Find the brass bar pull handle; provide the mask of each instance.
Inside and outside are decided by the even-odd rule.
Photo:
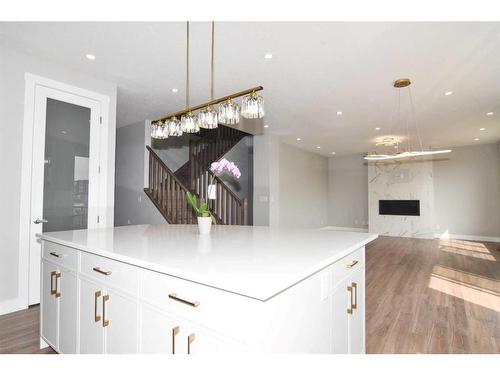
[[[56,291],[54,287],[54,277],[55,277],[57,272],[56,271],[52,271],[50,275],[51,275],[51,285],[50,294],[52,295],[56,294]]]
[[[358,265],[358,261],[357,260],[353,260],[351,263],[346,265],[347,268],[353,268],[357,263]]]
[[[180,329],[180,327],[179,326],[175,326],[172,330],[172,354],[175,354],[175,336],[179,333]]]
[[[108,276],[112,274],[112,271],[105,271],[100,269],[100,267],[93,267],[93,271],[97,272],[104,275]]]
[[[350,294],[350,308],[347,308],[347,312],[348,314],[352,314],[353,312],[353,308],[352,310],[353,304],[353,294],[352,287],[348,285],[347,290]]]
[[[195,339],[195,334],[193,333],[189,335],[187,339],[187,354],[191,354],[191,344]]]
[[[353,290],[354,288],[354,303],[352,305],[352,309],[357,309],[357,299],[358,301],[357,293],[358,289],[357,288],[357,283],[353,282],[352,285]]]
[[[95,303],[94,316],[95,322],[97,322],[101,320],[101,316],[99,315],[98,314],[98,306],[97,308],[98,299],[101,295],[101,291],[96,291],[95,294]]]
[[[176,295],[178,294],[172,293],[168,295],[169,298],[182,303],[189,305],[193,307],[197,307],[200,303],[201,302],[195,301],[189,301],[181,298]]]
[[[107,327],[109,324],[109,320],[106,319],[106,302],[110,299],[109,295],[105,295],[104,297],[103,295],[103,314],[102,319],[103,317],[103,324],[102,322],[103,327]]]
[[[62,255],[55,253],[57,252],[50,252],[49,254],[55,257],[60,258],[61,256]]]
[[[57,291],[61,288],[59,288],[59,283],[58,281],[61,277],[61,273],[59,272],[58,271],[55,275],[55,297],[57,298],[61,297],[61,292]]]

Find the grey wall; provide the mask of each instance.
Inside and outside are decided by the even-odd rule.
[[[145,165],[144,160],[146,140],[145,137],[145,122],[140,122],[123,127],[117,128],[116,143],[115,192],[115,226],[146,224],[167,224],[166,220],[162,216],[151,201],[144,192],[144,171]]]
[[[436,228],[439,233],[447,231],[451,234],[500,237],[500,222],[499,165],[499,149],[498,144],[458,147],[452,148],[453,152],[446,156],[446,160],[434,162],[434,184],[436,223]]]
[[[329,158],[328,165],[328,225],[340,227],[361,228],[366,229],[368,226],[368,167],[362,155],[349,155],[347,156],[337,156]]]
[[[109,126],[114,129],[116,118],[116,85],[68,69],[60,65],[24,54],[0,47],[0,167],[4,181],[0,186],[0,206],[2,210],[0,217],[0,235],[2,246],[0,253],[0,311],[3,303],[20,298],[18,291],[19,263],[20,259],[19,244],[21,176],[24,105],[25,73],[28,72],[104,94],[110,96]],[[27,269],[20,272],[25,272],[27,277]],[[109,147],[114,147],[114,143]]]
[[[303,150],[287,144],[281,143],[279,146],[279,226],[286,226],[313,227],[321,227],[327,225],[327,203],[328,181],[328,159],[320,155]]]
[[[184,134],[183,136],[179,137],[170,137],[166,139],[162,140],[153,140],[152,138],[151,146],[155,151],[164,163],[174,172],[183,165],[189,160],[189,141],[192,137],[188,134]]]

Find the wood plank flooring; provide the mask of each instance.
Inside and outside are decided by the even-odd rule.
[[[381,237],[367,247],[366,254],[366,323],[367,353],[500,353],[500,256],[500,243],[493,243],[451,240],[431,240]],[[26,310],[0,316],[0,353],[55,353],[51,348],[39,351],[39,305]]]
[[[434,240],[381,237],[368,246],[366,250],[366,323],[367,353],[500,353],[500,250],[500,244],[457,240]]]

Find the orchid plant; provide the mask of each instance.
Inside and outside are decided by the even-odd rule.
[[[241,173],[237,165],[233,162],[226,159],[222,159],[219,161],[213,162],[210,167],[210,171],[213,173],[210,184],[208,188],[208,197],[210,197],[211,190],[214,186],[214,181],[216,174],[220,174],[224,172],[227,172],[238,180],[241,176]],[[207,202],[198,202],[196,196],[190,192],[186,192],[186,198],[189,203],[193,208],[199,217],[211,217],[214,224],[216,224],[216,219],[212,212],[211,212]]]

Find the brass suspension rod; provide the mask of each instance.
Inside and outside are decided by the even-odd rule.
[[[159,121],[164,121],[175,116],[175,117],[179,117],[186,113],[190,111],[195,111],[203,108],[209,105],[211,106],[225,101],[229,99],[233,99],[239,97],[250,94],[253,92],[264,90],[262,86],[257,86],[252,88],[242,91],[229,95],[215,99],[189,108],[163,116],[152,121],[152,123],[161,122]]]

